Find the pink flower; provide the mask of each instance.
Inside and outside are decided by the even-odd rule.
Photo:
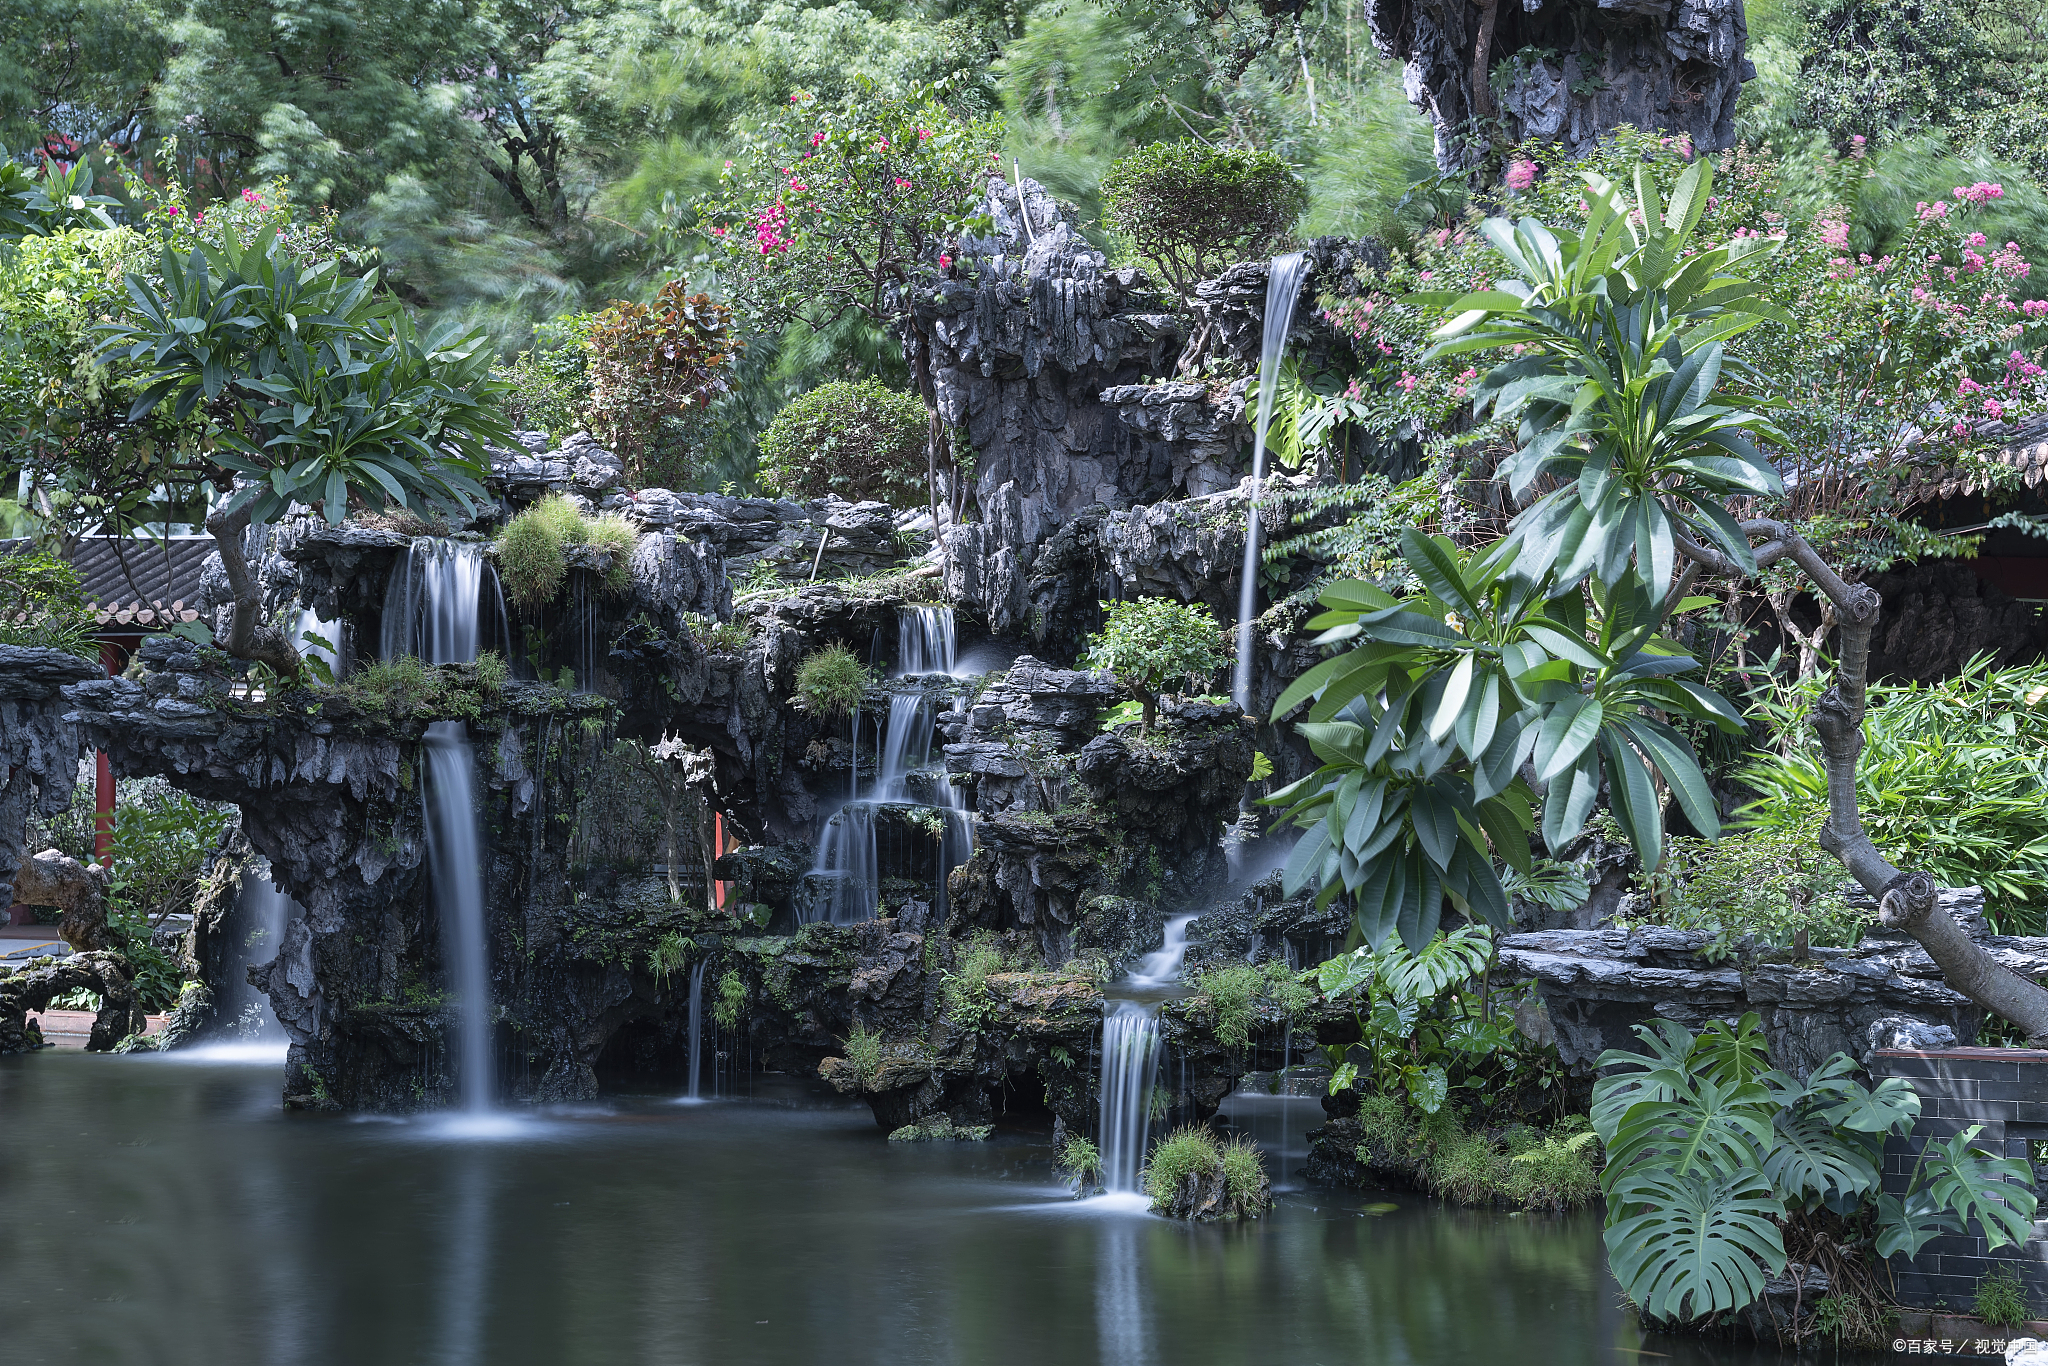
[[[1516,159],[1509,164],[1505,177],[1505,183],[1509,189],[1517,191],[1528,190],[1535,183],[1537,168],[1533,162],[1525,159]]]
[[[1987,399],[1984,403],[1984,410],[1994,420],[2003,418],[2004,413],[2004,406],[1996,399]]]
[[[951,255],[942,253],[938,258],[938,262],[942,269],[949,268],[952,263]]]
[[[894,187],[899,190],[909,189],[911,186],[911,182],[904,178],[898,177],[894,179]]]
[[[1945,201],[1934,201],[1933,203],[1921,202],[1917,204],[1917,218],[1921,221],[1933,221],[1945,218],[1949,210],[1949,204]]]
[[[1849,228],[1847,223],[1839,220],[1821,219],[1819,223],[1823,243],[1828,246],[1842,248],[1848,246]]]
[[[167,215],[174,217],[179,215],[181,211],[176,205],[166,208]]]
[[[1853,159],[1861,159],[1866,155],[1867,149],[1865,135],[1852,135],[1851,142],[1850,154]]]
[[[813,133],[810,139],[810,144],[813,148],[819,145],[826,139],[826,133],[822,131],[818,131]]]
[[[1973,379],[1966,377],[1959,382],[1958,389],[1959,396],[1966,396],[1980,391],[1984,387]]]
[[[933,135],[931,130],[924,128],[917,129],[917,136],[920,141],[928,140]]]
[[[1975,248],[1984,246],[1988,243],[1985,234],[1981,232],[1974,232],[1965,237],[1965,245]]]

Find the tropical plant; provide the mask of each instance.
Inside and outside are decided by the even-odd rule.
[[[1823,1207],[1842,1215],[1874,1202],[1878,1256],[1915,1252],[1937,1233],[1963,1231],[1974,1219],[1992,1248],[2026,1239],[2036,1201],[2027,1164],[1994,1156],[1974,1145],[1980,1125],[1944,1141],[1927,1140],[1904,1196],[1878,1194],[1885,1137],[1909,1135],[1919,1114],[1920,1098],[1904,1080],[1891,1077],[1868,1089],[1855,1080],[1855,1060],[1836,1053],[1801,1081],[1768,1066],[1757,1015],[1749,1013],[1732,1029],[1718,1022],[1696,1037],[1675,1022],[1660,1020],[1637,1027],[1648,1053],[1608,1050],[1599,1059],[1590,1119],[1605,1148],[1606,1240],[1611,1268],[1624,1291],[1654,1319],[1691,1319],[1747,1306],[1787,1264],[1783,1225]]]
[[[781,411],[760,437],[760,478],[765,492],[802,501],[833,494],[851,501],[880,500],[899,507],[917,505],[925,491],[927,475],[927,417],[917,396],[895,392],[874,379],[855,382],[835,381],[805,392]]]
[[[443,323],[421,335],[397,300],[378,292],[376,274],[349,279],[332,259],[306,266],[284,249],[271,226],[245,246],[231,239],[160,255],[161,285],[136,273],[127,277],[133,320],[107,327],[103,348],[141,367],[130,423],[165,412],[184,435],[174,446],[146,441],[130,458],[165,467],[174,453],[226,498],[207,516],[234,599],[230,626],[218,641],[227,652],[296,676],[301,666],[294,644],[261,617],[260,595],[243,550],[247,526],[271,520],[296,501],[321,511],[338,525],[353,506],[471,511],[485,496],[478,479],[487,463],[486,445],[509,437],[483,334]]]
[[[1644,898],[1617,923],[1654,924],[1714,934],[1710,952],[1727,955],[1745,941],[1756,947],[1853,946],[1875,918],[1846,898],[1841,865],[1817,843],[1825,812],[1813,810],[1800,819],[1774,820],[1769,828],[1735,830],[1714,841],[1676,836],[1668,841],[1665,860],[1645,879]]]
[[[1154,264],[1184,303],[1192,304],[1194,285],[1214,276],[1235,260],[1266,257],[1275,241],[1290,230],[1307,205],[1307,190],[1282,158],[1272,152],[1189,141],[1152,143],[1118,160],[1103,174],[1104,225],[1131,240],[1140,255]]]
[[[51,236],[73,228],[110,229],[116,225],[107,210],[121,207],[118,199],[94,193],[95,171],[90,158],[81,158],[66,166],[47,156],[38,175],[14,161],[0,163],[0,242],[28,236]]]
[[[1779,495],[1783,483],[1752,439],[1779,439],[1727,341],[1767,318],[1783,318],[1734,267],[1766,246],[1752,237],[1705,249],[1692,239],[1712,197],[1712,172],[1703,160],[1679,177],[1667,208],[1647,167],[1637,166],[1633,205],[1601,173],[1588,171],[1584,230],[1556,232],[1535,219],[1487,219],[1482,232],[1514,273],[1486,291],[1432,301],[1449,312],[1435,355],[1493,351],[1500,359],[1471,389],[1476,410],[1516,426],[1516,450],[1499,468],[1511,494],[1540,493],[1494,546],[1461,559],[1448,543],[1409,533],[1403,554],[1425,591],[1413,605],[1359,582],[1326,591],[1322,643],[1356,646],[1308,671],[1276,702],[1275,721],[1313,698],[1300,732],[1326,763],[1272,799],[1309,830],[1288,860],[1286,886],[1353,896],[1361,929],[1376,946],[1398,926],[1412,948],[1426,943],[1448,895],[1496,925],[1506,922],[1506,901],[1490,860],[1525,863],[1528,791],[1514,775],[1525,757],[1546,786],[1541,833],[1553,852],[1578,834],[1603,787],[1645,870],[1655,871],[1663,850],[1660,779],[1701,836],[1718,835],[1719,813],[1688,741],[1652,712],[1738,731],[1742,720],[1718,693],[1679,678],[1699,665],[1661,631],[1701,572],[1740,579],[1787,560],[1836,608],[1843,635],[1837,684],[1814,710],[1831,791],[1823,844],[1880,903],[1880,917],[1926,946],[1952,987],[2039,1037],[2048,1038],[2048,992],[2002,967],[1937,908],[1934,878],[1886,862],[1861,826],[1853,786],[1877,593],[1845,582],[1792,526],[1763,517],[1736,523],[1726,499]]]
[[[1081,659],[1084,668],[1106,670],[1138,696],[1141,706],[1141,735],[1148,734],[1156,717],[1159,696],[1172,683],[1198,688],[1206,685],[1228,660],[1215,619],[1205,607],[1159,598],[1142,598],[1130,601],[1102,603],[1105,625],[1089,638]]]
[[[623,460],[629,480],[635,486],[689,487],[694,473],[688,420],[726,390],[728,371],[737,346],[731,335],[730,309],[704,294],[690,294],[684,280],[664,284],[652,305],[616,301],[590,319],[587,333],[589,400],[583,410],[584,425]]]

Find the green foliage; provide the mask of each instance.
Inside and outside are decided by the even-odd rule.
[[[583,411],[584,423],[603,444],[621,457],[629,481],[636,487],[688,488],[694,478],[691,419],[725,389],[736,344],[731,337],[731,309],[703,294],[690,294],[684,280],[664,284],[652,305],[616,301],[590,319],[587,335],[590,400]]]
[[[1594,1088],[1592,1122],[1606,1149],[1607,1243],[1611,1267],[1626,1293],[1655,1319],[1688,1319],[1747,1306],[1787,1263],[1780,1221],[1823,1206],[1842,1214],[1875,1200],[1878,1255],[1915,1251],[1940,1231],[1961,1231],[1974,1217],[1993,1246],[2023,1241],[2036,1203],[2027,1166],[1972,1150],[1977,1126],[1943,1143],[1929,1141],[1905,1196],[1879,1195],[1879,1163],[1886,1134],[1909,1134],[1919,1113],[1919,1098],[1905,1082],[1893,1077],[1868,1090],[1855,1080],[1855,1061],[1836,1053],[1802,1082],[1767,1066],[1757,1016],[1750,1014],[1733,1031],[1718,1023],[1697,1037],[1669,1020],[1638,1027],[1647,1055],[1610,1050],[1597,1061],[1603,1073]]]
[[[1106,618],[1102,629],[1090,637],[1081,661],[1084,668],[1107,670],[1123,685],[1137,694],[1142,704],[1143,730],[1149,730],[1159,696],[1170,684],[1179,683],[1191,688],[1203,688],[1228,660],[1215,619],[1205,607],[1159,598],[1142,598],[1131,601],[1101,603]]]
[[[848,1036],[842,1040],[846,1058],[863,1086],[871,1086],[879,1074],[884,1052],[883,1035],[877,1031],[871,1031],[856,1022]]]
[[[1993,1327],[2014,1328],[2024,1325],[2033,1315],[2023,1285],[2016,1269],[2007,1267],[1986,1275],[1980,1280],[1972,1302],[1972,1312],[1976,1318]]]
[[[1844,895],[1845,879],[1841,864],[1816,843],[1825,814],[1815,811],[1802,820],[1728,834],[1717,841],[1673,838],[1661,867],[1646,880],[1647,904],[1627,922],[1711,932],[1724,954],[1746,939],[1761,947],[1790,947],[1803,930],[1810,946],[1853,946],[1875,918],[1872,913],[1852,905]]]
[[[747,992],[744,980],[736,969],[728,969],[718,980],[713,1005],[713,1018],[720,1030],[730,1032],[736,1028],[746,1004]]]
[[[0,553],[0,644],[57,649],[93,660],[98,658],[98,649],[90,635],[94,621],[83,600],[81,580],[75,568],[60,557],[45,550],[11,554]]]
[[[1362,1136],[1354,1155],[1374,1171],[1404,1174],[1435,1195],[1463,1205],[1506,1204],[1524,1209],[1564,1211],[1589,1205],[1599,1192],[1598,1143],[1581,1116],[1571,1116],[1544,1132],[1519,1123],[1497,1133],[1466,1129],[1451,1108],[1419,1117],[1394,1095],[1362,1096],[1357,1118]]]
[[[715,652],[736,652],[744,649],[752,636],[748,619],[739,617],[726,621],[720,621],[694,613],[685,613],[691,636],[708,650]]]
[[[1807,120],[1840,146],[1853,135],[1874,137],[1890,132],[1961,122],[1958,116],[2000,85],[1998,58],[1974,23],[1968,6],[1952,0],[1816,0],[1806,9],[1805,53],[1797,83],[1799,105]]]
[[[1971,660],[1957,676],[1937,684],[1873,685],[1857,773],[1857,800],[1867,831],[1888,860],[1928,870],[1943,886],[1983,886],[1992,923],[2002,933],[2035,933],[2041,928],[2040,908],[2048,898],[2048,816],[2038,798],[2048,774],[2048,664],[1995,670],[1985,656]],[[1782,753],[1757,752],[1735,775],[1761,798],[1740,813],[1756,839],[1786,840],[1826,818],[1826,777],[1809,717],[1826,680],[1815,676],[1762,710],[1787,743]]]
[[[992,1007],[987,986],[989,977],[1006,969],[1006,959],[1001,947],[990,939],[978,938],[956,949],[953,968],[945,976],[941,985],[941,996],[944,1013],[952,1023],[971,1032],[979,1030],[986,1021]]]
[[[1507,1138],[1509,1161],[1505,1182],[1506,1199],[1524,1208],[1562,1211],[1590,1205],[1599,1193],[1599,1181],[1597,1136],[1575,1115],[1541,1136],[1529,1128],[1511,1130]]]
[[[1132,241],[1140,255],[1151,261],[1185,302],[1192,303],[1194,286],[1237,260],[1267,257],[1276,241],[1288,233],[1307,205],[1306,189],[1282,158],[1269,152],[1189,141],[1153,143],[1117,161],[1102,177],[1105,226]]]
[[[189,913],[197,892],[204,859],[218,847],[220,837],[238,822],[234,807],[190,797],[157,780],[124,783],[115,810],[109,850],[113,859],[110,899],[141,923],[141,940],[148,941],[150,929],[171,914]]]
[[[857,707],[865,690],[873,684],[872,674],[853,652],[842,645],[834,644],[810,653],[799,665],[795,690],[795,702],[811,715],[824,718],[846,715]]]
[[[362,663],[327,694],[367,714],[394,719],[475,719],[487,699],[454,667],[428,665],[409,655],[393,659]],[[503,661],[495,658],[492,663],[470,673],[470,679],[485,675],[502,679]]]
[[[510,439],[483,334],[442,323],[420,332],[397,301],[379,293],[377,275],[348,278],[335,258],[303,265],[270,227],[245,246],[232,240],[161,253],[161,284],[137,273],[128,275],[129,319],[106,328],[105,349],[140,367],[130,423],[164,413],[181,429],[194,422],[205,442],[179,442],[179,452],[202,452],[199,469],[223,493],[237,476],[249,479],[222,507],[227,513],[247,508],[253,522],[268,522],[295,500],[324,511],[329,523],[340,524],[353,502],[373,510],[393,506],[469,512],[486,497],[478,480],[487,462],[486,445]]]
[[[1220,1157],[1225,1183],[1225,1204],[1236,1217],[1255,1217],[1271,1205],[1270,1182],[1257,1144],[1249,1136],[1236,1135],[1220,1147]]]
[[[1216,1040],[1226,1048],[1239,1051],[1249,1046],[1253,1027],[1259,1022],[1262,1002],[1283,1021],[1311,1003],[1314,994],[1283,962],[1271,961],[1263,965],[1240,963],[1202,970],[1194,979],[1195,992],[1213,1015]]]
[[[638,538],[634,525],[618,514],[610,513],[594,518],[584,516],[573,502],[558,494],[549,494],[511,519],[498,533],[493,546],[501,583],[512,601],[523,608],[536,608],[553,600],[567,579],[569,547],[586,546],[604,557],[603,585],[611,593],[623,592],[631,584],[631,555]]]
[[[1058,1153],[1055,1163],[1056,1169],[1065,1175],[1078,1195],[1100,1185],[1104,1170],[1098,1147],[1085,1137],[1069,1134]]]
[[[1223,1187],[1222,1216],[1240,1218],[1255,1218],[1271,1205],[1270,1182],[1256,1147],[1249,1139],[1240,1137],[1224,1144],[1205,1126],[1190,1125],[1179,1128],[1152,1148],[1143,1177],[1144,1189],[1155,1212],[1168,1210],[1192,1177],[1206,1183],[1221,1177]]]
[[[507,385],[503,401],[511,423],[523,429],[543,431],[557,443],[584,426],[584,414],[592,398],[589,340],[594,314],[566,314],[535,326],[530,347],[493,373]]]
[[[834,381],[806,392],[781,411],[760,438],[760,479],[765,490],[775,496],[807,501],[833,493],[850,501],[879,500],[898,507],[916,506],[926,501],[928,420],[923,403],[915,395],[895,392],[874,379],[855,382]]]
[[[689,939],[678,931],[672,930],[661,936],[650,951],[648,957],[648,971],[666,980],[672,979],[675,974],[688,965],[693,945]]]

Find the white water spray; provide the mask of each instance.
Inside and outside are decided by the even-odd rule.
[[[1254,457],[1247,520],[1246,547],[1242,570],[1233,697],[1241,709],[1250,711],[1254,627],[1259,559],[1260,522],[1258,504],[1265,472],[1266,438],[1278,388],[1280,364],[1304,274],[1306,256],[1301,252],[1273,258],[1270,264],[1265,306],[1254,439]]]
[[[458,720],[429,725],[425,735],[428,855],[450,979],[460,1014],[458,1083],[464,1110],[474,1114],[490,1110],[496,1095],[491,992],[482,877],[484,865],[473,755],[465,725]],[[479,607],[487,579],[480,546],[422,537],[414,541],[405,564],[395,570],[387,594],[382,639],[386,659],[413,652],[428,663],[473,663],[479,650]]]
[[[1104,1022],[1099,1120],[1100,1149],[1105,1189],[1112,1195],[1140,1193],[1143,1163],[1148,1149],[1152,1101],[1160,1049],[1159,1000],[1127,999],[1117,1001]],[[1187,928],[1196,917],[1190,913],[1167,921],[1161,949],[1146,956],[1119,987],[1130,992],[1155,993],[1176,984],[1187,947]]]

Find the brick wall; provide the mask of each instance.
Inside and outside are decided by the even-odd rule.
[[[1879,1050],[1868,1064],[1874,1081],[1890,1076],[1904,1078],[1922,1098],[1922,1115],[1909,1138],[1887,1138],[1882,1179],[1885,1193],[1903,1195],[1920,1152],[1929,1139],[1944,1140],[1975,1124],[1983,1126],[1976,1145],[2003,1156],[2029,1161],[2031,1140],[2048,1140],[2048,1050],[1961,1048],[1935,1051]],[[2031,1304],[2048,1307],[2048,1217],[2035,1222],[2032,1235],[2022,1250],[2006,1245],[1988,1254],[1982,1234],[1942,1235],[1928,1242],[1917,1257],[1892,1259],[1899,1303],[1910,1307],[1967,1310],[1984,1275],[2010,1267],[2018,1270]]]

